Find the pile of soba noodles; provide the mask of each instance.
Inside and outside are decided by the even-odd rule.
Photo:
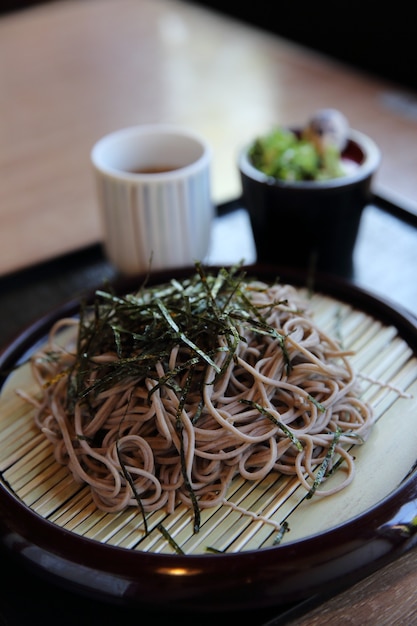
[[[354,464],[345,444],[364,442],[372,421],[372,410],[359,398],[356,381],[346,353],[317,327],[307,311],[307,303],[291,285],[247,279],[241,267],[209,273],[196,263],[195,275],[158,286],[142,285],[137,292],[121,296],[110,291],[96,291],[94,304],[82,307],[80,317],[61,320],[52,328],[47,345],[32,357],[32,369],[40,390],[36,398],[36,423],[52,444],[57,462],[68,466],[77,482],[89,484],[96,507],[112,513],[139,503],[144,513],[162,508],[171,513],[179,502],[194,510],[216,506],[224,500],[233,477],[240,476],[254,482],[273,472],[296,477],[309,493],[329,494],[322,484],[337,463],[347,476],[337,489],[343,488],[353,478]],[[61,343],[61,330],[74,326],[74,340]]]

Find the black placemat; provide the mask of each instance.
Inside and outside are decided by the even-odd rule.
[[[102,626],[164,620],[184,626],[195,624],[229,623],[242,618],[253,625],[281,625],[310,609],[325,598],[311,598],[306,601],[284,607],[215,615],[193,613],[169,615],[147,610],[128,609],[92,600],[59,588],[35,575],[2,548],[0,552],[3,580],[0,590],[0,625],[19,626],[41,622],[46,626],[88,625],[99,622]],[[117,273],[105,257],[99,244],[13,274],[0,278],[0,347],[6,345],[28,324],[69,300],[117,278]],[[417,314],[417,301],[416,282],[409,279],[417,267],[417,231],[415,224],[401,208],[376,196],[373,204],[366,208],[356,253],[354,283],[369,289]],[[238,199],[218,207],[218,220],[222,220],[230,212],[242,206]]]

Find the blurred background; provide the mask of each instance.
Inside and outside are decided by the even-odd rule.
[[[411,4],[403,0],[387,3],[371,0],[340,2],[333,0],[323,0],[319,2],[298,2],[272,3],[267,0],[259,0],[245,4],[233,2],[233,0],[195,0],[194,3],[212,7],[216,10],[221,11],[323,53],[383,78],[397,82],[412,88],[417,87],[417,73],[415,68],[416,54],[416,28]]]
[[[308,3],[288,2],[276,4],[267,0],[245,3],[232,0],[184,0],[189,3],[202,5],[278,35],[322,53],[329,55],[360,70],[374,74],[378,77],[396,82],[408,88],[417,89],[416,53],[416,27],[413,12],[413,4],[404,0],[398,0],[393,3],[382,3],[377,0],[369,0],[342,2],[327,0],[316,3]],[[0,0],[0,12],[7,12],[21,9],[38,4],[62,2],[66,0]]]

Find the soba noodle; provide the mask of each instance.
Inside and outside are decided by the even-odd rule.
[[[40,391],[36,398],[36,423],[52,444],[56,460],[69,468],[77,482],[89,484],[95,504],[103,511],[115,512],[140,503],[144,513],[161,509],[172,512],[178,503],[201,509],[221,504],[233,478],[239,475],[246,480],[259,481],[273,471],[296,477],[310,494],[327,495],[348,485],[354,476],[354,463],[347,447],[365,440],[372,422],[372,410],[360,397],[348,356],[337,343],[319,329],[306,311],[307,303],[292,286],[241,279],[224,271],[212,277],[199,271],[194,277],[157,288],[146,287],[125,297],[98,292],[96,304],[78,319],[62,319],[51,329],[48,344],[32,358],[33,372]],[[326,476],[337,463],[345,477],[337,487],[325,490]],[[61,330],[73,325],[75,340],[61,345]],[[195,333],[191,326],[201,324]]]

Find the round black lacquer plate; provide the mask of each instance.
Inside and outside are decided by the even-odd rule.
[[[29,384],[24,361],[44,341],[55,320],[78,313],[80,302],[69,302],[30,326],[4,348],[0,356],[1,377],[0,416],[0,540],[5,548],[41,575],[62,586],[88,596],[128,606],[151,605],[166,609],[222,611],[283,605],[322,593],[328,593],[375,570],[414,546],[417,511],[417,477],[415,472],[417,441],[417,323],[410,314],[338,278],[317,275],[312,282],[305,274],[272,267],[253,266],[246,268],[247,275],[269,282],[277,279],[300,288],[309,299],[316,322],[330,334],[339,334],[347,348],[354,350],[353,365],[361,375],[363,394],[375,409],[376,421],[369,440],[355,452],[357,473],[352,484],[344,492],[321,501],[303,502],[289,519],[291,529],[277,546],[258,516],[279,518],[273,482],[256,486],[258,506],[255,520],[242,519],[236,510],[216,511],[204,517],[204,531],[198,539],[192,533],[189,515],[182,510],[162,520],[183,547],[185,554],[177,554],[157,530],[144,542],[137,511],[120,514],[103,514],[95,509],[84,486],[75,486],[68,471],[55,463],[51,448],[34,426],[31,410],[14,391]],[[195,268],[151,274],[149,283],[157,284],[189,275]],[[140,276],[114,286],[121,293],[136,289],[143,280]],[[255,500],[245,484],[236,486],[237,502]],[[206,549],[217,545],[222,549],[211,551]]]

